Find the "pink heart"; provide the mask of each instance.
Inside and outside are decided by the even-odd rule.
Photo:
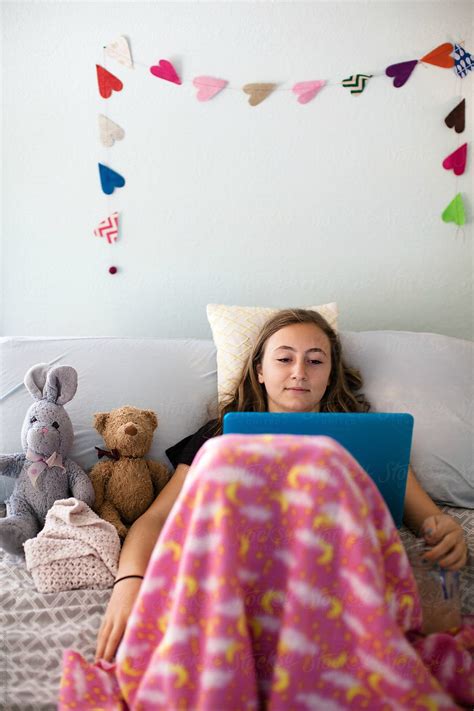
[[[466,163],[467,153],[467,143],[465,143],[462,145],[452,153],[445,158],[442,164],[444,168],[448,170],[452,169],[456,175],[460,175],[464,173]]]
[[[323,88],[327,81],[319,80],[315,80],[313,81],[309,81],[297,83],[292,87],[292,91],[298,96],[298,102],[302,104],[306,104],[315,97],[318,92]]]
[[[194,78],[193,85],[199,89],[196,97],[199,101],[206,101],[211,99],[224,88],[228,83],[228,81],[208,76],[201,76]]]
[[[150,72],[155,76],[163,79],[180,85],[182,83],[180,78],[176,72],[173,66],[169,61],[163,59],[160,60],[158,65],[150,66]]]

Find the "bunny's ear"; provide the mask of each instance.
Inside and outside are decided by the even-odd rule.
[[[100,433],[98,434],[103,434],[105,427],[106,422],[109,416],[109,412],[104,412],[100,413],[95,413],[94,418],[94,425],[95,429]]]
[[[46,384],[44,388],[44,396],[47,401],[55,403],[58,405],[63,405],[71,400],[75,395],[77,388],[77,371],[71,366],[64,365],[52,368],[47,374],[46,380]]]
[[[49,368],[49,364],[41,363],[33,366],[28,370],[24,378],[24,383],[27,389],[35,400],[41,400],[43,397],[43,389],[46,382],[47,373]]]

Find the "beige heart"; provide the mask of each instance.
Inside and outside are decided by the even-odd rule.
[[[273,83],[254,83],[250,84],[246,84],[243,88],[244,92],[250,95],[249,102],[250,106],[255,106],[262,102],[270,95],[277,85]]]
[[[121,140],[124,138],[125,134],[124,130],[110,119],[102,114],[99,114],[99,121],[100,139],[104,146],[111,147],[116,140]]]
[[[123,65],[129,68],[133,68],[133,64],[130,49],[127,40],[123,35],[116,40],[106,46],[105,53]]]

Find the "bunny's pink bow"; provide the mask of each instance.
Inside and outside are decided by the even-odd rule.
[[[62,455],[55,452],[47,459],[39,455],[28,449],[26,456],[27,459],[33,463],[29,468],[28,473],[33,486],[36,486],[37,478],[45,468],[59,467],[65,472],[66,470],[62,463]]]

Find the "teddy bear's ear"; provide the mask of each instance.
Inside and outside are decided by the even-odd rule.
[[[94,426],[97,431],[101,434],[104,432],[105,428],[106,422],[109,416],[109,412],[105,412],[101,413],[94,413]]]
[[[158,425],[158,420],[155,413],[153,411],[149,410],[143,410],[143,413],[148,420],[149,420],[153,427],[153,429],[156,429]]]

